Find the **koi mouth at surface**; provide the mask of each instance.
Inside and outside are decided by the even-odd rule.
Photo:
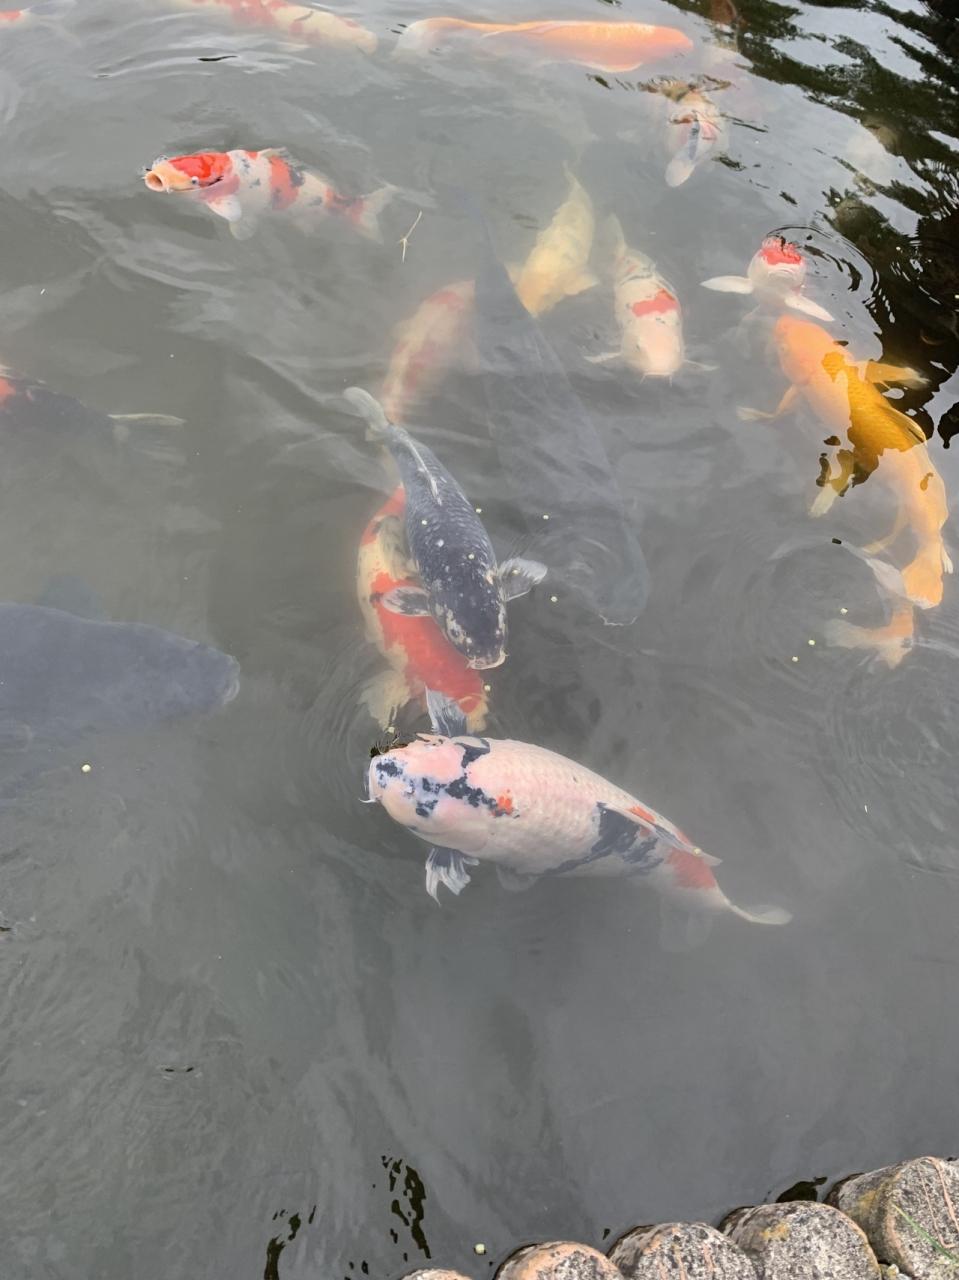
[[[194,191],[206,191],[223,182],[223,176],[215,177],[203,183],[178,173],[174,172],[165,176],[159,171],[160,165],[156,164],[150,169],[145,171],[143,175],[145,184],[151,191],[169,194],[177,194]]]

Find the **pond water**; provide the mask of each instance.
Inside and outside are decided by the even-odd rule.
[[[679,27],[695,44],[687,57],[621,74],[457,47],[416,59],[389,57],[400,31],[424,13],[407,1],[342,9],[378,35],[378,54],[305,47],[207,10],[85,0],[0,32],[2,362],[100,411],[176,415],[185,426],[129,425],[128,432],[5,430],[0,486],[1,599],[34,602],[62,575],[83,581],[112,619],[151,623],[217,646],[241,662],[241,694],[216,714],[76,741],[40,764],[3,745],[0,937],[0,1271],[23,1280],[159,1280],[177,1276],[390,1277],[430,1258],[480,1276],[521,1241],[570,1237],[596,1244],[637,1222],[717,1216],[809,1178],[853,1172],[926,1151],[951,1153],[958,1035],[951,1013],[959,945],[956,754],[959,744],[959,586],[947,577],[942,605],[918,613],[912,647],[896,666],[827,642],[831,620],[878,627],[887,608],[866,565],[849,551],[887,532],[893,507],[877,477],[810,519],[824,431],[807,408],[777,424],[739,421],[737,405],[773,409],[787,384],[748,299],[702,290],[705,277],[740,273],[770,231],[799,242],[810,266],[806,293],[832,312],[852,355],[914,367],[926,384],[888,395],[923,427],[951,505],[959,501],[957,327],[956,59],[941,48],[949,27],[919,3],[671,5],[662,0],[580,1],[447,12],[490,20],[544,17],[647,21]],[[347,385],[380,386],[398,326],[430,292],[474,273],[483,235],[449,194],[464,191],[483,207],[501,258],[520,262],[567,193],[566,165],[680,295],[690,366],[665,381],[587,359],[616,342],[608,277],[540,318],[604,444],[650,570],[650,600],[633,627],[609,627],[546,586],[510,606],[510,660],[491,673],[490,734],[551,746],[626,787],[722,859],[721,885],[734,901],[780,903],[794,919],[774,930],[723,917],[699,949],[664,951],[654,894],[624,880],[550,880],[514,895],[478,867],[467,891],[436,906],[423,889],[423,846],[362,797],[376,726],[360,697],[383,661],[365,640],[356,598],[356,548],[381,497],[375,451],[339,398]],[[350,194],[395,183],[377,244],[332,217],[309,235],[278,215],[241,240],[206,209],[146,190],[139,173],[160,154],[279,146]],[[463,343],[414,425],[480,506],[500,554],[526,550],[522,519],[486,433],[480,379]],[[675,189],[665,184],[663,95],[641,91],[659,74],[698,76],[727,122],[728,146]]]

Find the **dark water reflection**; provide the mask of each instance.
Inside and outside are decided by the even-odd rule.
[[[186,418],[185,429],[130,439],[5,437],[0,483],[1,598],[35,600],[53,575],[82,576],[115,618],[146,621],[215,643],[242,661],[244,690],[218,717],[79,745],[5,804],[0,852],[0,1028],[0,1271],[30,1280],[155,1280],[172,1276],[387,1277],[428,1256],[478,1275],[519,1240],[574,1235],[595,1243],[635,1222],[718,1214],[809,1179],[954,1146],[956,896],[958,595],[921,617],[915,651],[893,672],[823,643],[823,625],[840,611],[878,624],[883,609],[866,569],[833,540],[863,542],[889,521],[866,485],[817,524],[806,513],[821,444],[809,419],[772,428],[738,423],[736,404],[774,405],[784,384],[762,341],[739,332],[744,302],[698,289],[706,276],[741,272],[764,234],[777,227],[805,245],[814,294],[859,355],[917,366],[929,382],[896,402],[923,422],[953,506],[959,493],[956,292],[956,65],[948,19],[916,4],[686,6],[624,0],[619,16],[678,24],[697,40],[697,71],[730,83],[715,98],[731,121],[729,156],[669,191],[641,73],[602,82],[580,70],[439,57],[411,65],[386,58],[393,32],[423,14],[407,4],[356,12],[382,37],[378,59],[295,48],[188,13],[90,0],[50,27],[1,34],[3,362],[105,411],[157,411]],[[704,950],[672,956],[659,949],[656,902],[624,885],[555,882],[512,896],[484,875],[440,911],[424,894],[421,849],[360,797],[375,728],[357,700],[378,659],[359,643],[354,550],[378,498],[376,469],[337,395],[383,377],[393,325],[476,260],[463,225],[433,192],[463,186],[483,197],[505,258],[520,257],[564,194],[564,161],[657,261],[684,299],[690,355],[719,367],[657,384],[582,360],[609,341],[608,302],[601,291],[562,304],[542,324],[601,431],[651,568],[651,599],[628,645],[540,592],[514,606],[510,662],[495,674],[492,731],[564,750],[643,795],[723,859],[723,887],[735,901],[780,901],[794,912],[790,928],[763,931],[722,920]],[[330,229],[312,240],[279,223],[240,243],[208,215],[146,193],[137,171],[160,153],[279,144],[356,192],[390,180],[409,192],[387,213],[384,247]],[[423,435],[489,512],[494,543],[512,552],[520,525],[479,436],[475,376],[464,363],[423,410]],[[608,17],[607,6],[563,0],[556,16]],[[403,261],[397,243],[421,207],[425,213]]]

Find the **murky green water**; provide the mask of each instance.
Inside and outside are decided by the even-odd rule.
[[[245,678],[239,698],[215,717],[77,743],[44,778],[13,779],[0,835],[0,1081],[0,1273],[23,1280],[166,1280],[176,1276],[387,1277],[429,1257],[480,1275],[518,1241],[571,1236],[593,1243],[638,1221],[717,1215],[806,1179],[955,1147],[957,895],[959,587],[919,619],[915,648],[894,671],[824,643],[824,625],[844,608],[859,624],[878,625],[884,610],[867,570],[832,541],[866,542],[890,523],[878,484],[855,490],[819,523],[808,518],[823,433],[807,413],[772,427],[738,422],[736,404],[774,405],[785,385],[774,358],[737,331],[748,301],[701,291],[703,277],[742,272],[764,234],[779,229],[804,245],[813,296],[833,311],[853,352],[920,368],[929,382],[896,402],[922,422],[952,503],[959,492],[956,431],[956,63],[934,43],[949,33],[923,6],[743,4],[739,15],[644,0],[460,13],[473,17],[618,17],[680,25],[697,43],[689,68],[730,84],[713,95],[730,124],[728,155],[670,191],[644,71],[598,78],[581,68],[451,56],[404,63],[388,57],[396,32],[423,13],[407,3],[349,10],[381,37],[376,58],[292,47],[262,32],[156,4],[85,0],[46,25],[0,31],[2,361],[104,411],[157,411],[187,419],[184,429],[134,431],[129,440],[8,433],[0,473],[0,596],[34,601],[53,575],[81,576],[113,618],[153,622],[236,654]],[[583,361],[612,337],[608,289],[564,302],[542,322],[607,444],[652,572],[650,604],[629,634],[601,629],[540,593],[513,606],[510,662],[493,674],[493,733],[551,745],[637,792],[723,859],[723,888],[737,900],[782,902],[793,924],[766,932],[723,919],[703,949],[676,955],[660,950],[656,901],[629,884],[554,881],[512,896],[486,875],[440,909],[424,893],[420,845],[359,800],[375,728],[358,699],[379,659],[364,645],[355,596],[356,545],[380,498],[353,463],[369,451],[338,393],[383,378],[393,329],[430,291],[470,273],[475,233],[441,195],[456,186],[480,196],[505,259],[521,259],[566,192],[565,162],[673,282],[684,304],[689,355],[718,368],[656,382]],[[351,192],[398,184],[380,247],[333,225],[309,238],[277,218],[242,242],[205,211],[149,194],[137,175],[157,154],[280,145]],[[423,435],[490,513],[492,539],[505,551],[516,537],[465,359],[422,410]],[[422,208],[404,260],[398,242]]]

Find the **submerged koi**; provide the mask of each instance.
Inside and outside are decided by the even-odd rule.
[[[665,172],[665,181],[670,188],[686,183],[696,167],[723,149],[726,141],[726,130],[723,116],[710,98],[700,90],[689,86],[676,86],[674,92],[666,95],[674,98],[675,105],[668,115],[669,149],[672,155]]]
[[[835,449],[836,472],[825,454],[819,482],[821,492],[812,508],[812,515],[825,514],[837,496],[867,479],[876,469],[897,496],[898,508],[894,529],[873,551],[888,547],[907,526],[915,538],[915,557],[899,574],[901,596],[924,609],[940,604],[943,592],[943,574],[953,571],[941,532],[948,515],[944,484],[929,455],[922,427],[890,404],[878,391],[877,384],[922,382],[912,369],[868,361],[857,363],[849,359],[845,351],[820,325],[783,313],[775,325],[774,336],[782,369],[790,384],[777,409],[770,413],[740,408],[743,420],[775,419],[803,400],[833,434],[829,446]]]
[[[395,342],[380,396],[387,417],[394,422],[406,423],[413,409],[436,384],[449,365],[453,354],[469,337],[475,289],[473,281],[458,281],[436,291],[424,300],[413,314],[397,328]]]
[[[240,24],[278,30],[298,41],[311,44],[355,47],[366,53],[374,53],[378,43],[375,35],[356,21],[325,10],[291,3],[286,0],[171,0],[179,8],[189,10],[202,10],[231,15]]]
[[[595,226],[592,202],[586,191],[572,174],[568,173],[569,191],[566,199],[556,212],[548,226],[541,230],[526,261],[517,271],[514,282],[517,295],[528,311],[537,317],[546,313],[565,297],[576,295],[594,286],[598,280],[588,269]]]
[[[394,722],[397,712],[412,702],[425,709],[425,688],[433,687],[458,705],[471,731],[481,730],[485,725],[489,702],[482,677],[449,642],[431,616],[411,616],[390,610],[382,602],[389,592],[400,589],[422,589],[410,558],[404,527],[406,499],[401,485],[374,515],[362,534],[358,558],[357,593],[368,636],[393,668],[370,681],[362,698],[374,719],[385,729]]]
[[[470,882],[467,866],[486,861],[494,865],[506,887],[519,888],[547,876],[629,876],[642,879],[662,895],[668,914],[663,924],[671,931],[680,916],[687,942],[701,941],[715,912],[728,912],[756,924],[785,924],[790,913],[774,907],[748,911],[732,903],[720,889],[712,869],[719,860],[704,853],[675,826],[622,789],[570,759],[525,742],[465,736],[465,723],[457,708],[431,691],[427,696],[434,731],[373,759],[368,770],[369,797],[383,805],[392,819],[432,846],[426,864],[426,888],[436,898],[441,883],[457,894]]]
[[[54,391],[38,381],[20,376],[0,366],[0,429],[5,433],[24,433],[30,435],[45,433],[60,433],[74,435],[87,431],[112,436],[118,441],[124,441],[129,434],[129,425],[140,424],[146,426],[183,426],[183,419],[168,415],[146,413],[110,414],[89,407],[73,397]]]
[[[206,206],[210,211],[228,221],[234,236],[242,240],[254,233],[259,216],[268,212],[286,213],[302,231],[311,231],[326,214],[341,217],[362,235],[374,240],[380,240],[378,216],[397,189],[387,185],[366,196],[348,197],[341,194],[325,176],[297,167],[281,149],[267,149],[258,151],[206,152],[156,160],[144,174],[144,183],[152,192],[183,195]]]
[[[879,659],[891,669],[896,668],[913,647],[915,635],[915,610],[909,602],[901,601],[895,605],[890,620],[882,626],[873,628],[855,625],[840,619],[832,619],[824,625],[824,636],[828,643],[841,647],[875,651]]]
[[[765,238],[760,248],[750,261],[746,276],[718,276],[703,281],[701,286],[715,291],[744,294],[755,294],[760,302],[785,307],[828,322],[835,318],[818,304],[805,297],[802,292],[807,270],[806,261],[796,244],[789,242],[782,236],[774,235]]]
[[[516,49],[548,61],[570,62],[611,73],[626,72],[659,58],[691,51],[693,42],[678,29],[633,22],[537,21],[504,24],[472,22],[450,17],[435,17],[414,22],[401,34],[396,52],[423,52],[435,50],[457,35],[473,35],[482,49],[505,53]]]
[[[678,371],[685,359],[681,309],[675,292],[659,273],[651,259],[627,245],[618,219],[611,217],[608,222],[613,248],[614,306],[622,337],[620,350],[587,357],[594,364],[619,358],[644,376],[670,377]]]

